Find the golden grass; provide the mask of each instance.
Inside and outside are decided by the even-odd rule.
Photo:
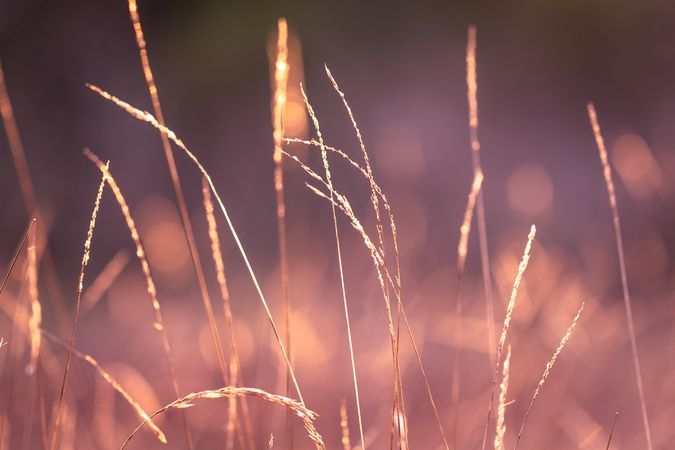
[[[223,380],[227,385],[227,367],[215,318],[209,294],[201,261],[195,240],[192,224],[184,196],[178,171],[176,166],[172,149],[166,132],[159,128],[162,145],[169,170],[185,235],[203,303]],[[141,24],[136,0],[128,0],[128,8],[134,31],[142,67],[155,115],[159,124],[164,126],[165,122],[159,98],[158,91],[151,68],[145,39]],[[189,429],[186,424],[185,429],[185,438],[189,449],[193,448],[192,438]]]
[[[317,135],[328,186],[331,196],[331,210],[335,236],[342,297],[347,332],[353,383],[357,408],[357,414],[359,426],[359,435],[361,444],[361,448],[365,449],[365,443],[363,433],[362,415],[361,411],[357,375],[348,305],[346,293],[344,274],[342,256],[337,219],[336,208],[333,199],[333,188],[331,174],[328,159],[328,153],[325,147],[318,120],[303,88],[301,87],[304,102],[314,126]],[[337,86],[326,66],[326,70],[337,92],[338,91],[344,100],[344,96]],[[365,149],[360,138],[360,132],[357,131],[358,136],[365,153]],[[351,117],[351,111],[345,100],[346,105]],[[379,228],[379,208],[377,215]],[[353,121],[355,129],[358,129]],[[372,180],[372,173],[370,177]]]
[[[231,354],[230,359],[230,384],[235,387],[243,382],[241,372],[239,356],[234,329],[234,322],[231,307],[229,290],[226,277],[220,242],[211,194],[207,181],[202,176],[202,190],[203,202],[208,228],[208,233],[211,245],[211,252],[222,301],[225,320],[229,336]],[[227,426],[228,434],[226,445],[227,450],[232,448],[237,416],[236,398],[232,397],[228,401],[229,406]],[[249,446],[254,449],[253,433],[250,415],[246,397],[241,397],[245,428]]]
[[[480,142],[478,136],[478,115],[476,61],[477,31],[475,25],[469,25],[467,33],[466,68],[467,97],[469,116],[470,142],[474,175],[479,172],[483,173],[480,155]],[[482,191],[478,191],[476,203],[478,232],[483,282],[486,301],[486,316],[488,347],[491,365],[495,363],[495,353],[494,304],[492,288],[492,278],[487,236],[485,206]]]
[[[109,170],[108,164],[104,164],[91,150],[85,148],[84,153],[99,169],[103,175],[111,189],[119,206],[123,216],[136,250],[136,255],[140,263],[146,284],[146,289],[149,295],[155,319],[153,327],[159,332],[163,350],[167,363],[174,395],[179,396],[180,390],[175,371],[175,367],[172,350],[169,341],[164,320],[162,315],[161,308],[157,295],[157,290],[151,274],[145,251],[129,207],[117,183]],[[183,413],[183,419],[185,428],[187,429],[187,419]]]
[[[196,166],[202,175],[207,181],[210,188],[227,223],[252,280],[267,316],[285,361],[290,370],[294,385],[300,401],[304,404],[304,401],[300,389],[287,353],[279,332],[261,288],[251,264],[225,206],[213,183],[211,177],[199,160],[175,134],[173,131],[160,124],[152,115],[146,111],[142,111],[99,88],[90,84],[86,84],[90,89],[98,94],[105,99],[110,101],[135,118],[145,122],[160,130],[185,153]]]
[[[205,390],[198,392],[191,393],[172,402],[159,409],[149,416],[153,418],[162,413],[170,409],[183,409],[193,406],[193,401],[201,399],[217,399],[235,397],[250,396],[274,403],[289,409],[301,419],[310,439],[314,444],[317,450],[325,450],[325,445],[322,437],[315,428],[314,423],[317,417],[316,413],[306,408],[303,403],[281,395],[272,394],[260,389],[255,388],[237,387],[223,387],[223,388],[212,390]],[[119,450],[124,449],[128,443],[145,424],[148,420],[144,420],[127,438]]]
[[[509,384],[509,376],[511,353],[511,344],[507,348],[507,353],[503,363],[502,374],[502,381],[500,384],[500,393],[498,402],[496,426],[494,444],[494,450],[505,450],[505,445],[504,440],[506,431],[505,416],[507,401],[507,396]]]
[[[462,224],[460,228],[460,237],[457,248],[457,270],[458,276],[464,273],[465,266],[468,249],[468,242],[470,234],[472,220],[477,198],[480,192],[484,177],[482,171],[479,170],[474,173],[474,177],[469,195],[468,194],[467,205],[464,214]]]
[[[568,342],[584,308],[584,304],[583,301],[577,313],[565,334],[562,338],[559,345],[551,358],[547,363],[545,369],[534,393],[525,415],[514,446],[514,450],[516,450],[521,438],[534,403],[537,398],[539,393],[550,373],[550,371],[553,367],[562,350]]]
[[[100,365],[96,359],[89,355],[72,348],[71,351],[76,358],[87,363],[92,366],[101,377],[109,386],[120,394],[132,408],[138,417],[142,420],[147,421],[150,428],[159,441],[166,444],[167,440],[165,435],[162,431],[152,420],[137,400],[133,398],[123,386],[108,372]],[[68,351],[68,345],[55,336],[42,328],[39,333],[53,343],[58,346]]]
[[[401,316],[404,321],[425,386],[444,444],[448,445],[438,411],[416,342],[401,300],[400,283],[392,278],[380,252],[356,216],[347,198],[338,192],[333,190],[334,196],[333,200],[324,192],[310,184],[306,183],[307,187],[317,196],[335,204],[338,208],[349,220],[353,228],[362,239],[371,256],[378,277],[389,319],[391,310],[388,296],[384,295],[385,285],[392,287],[397,300]],[[283,154],[294,161],[313,179],[323,185],[326,189],[330,190],[326,181],[298,158],[284,151]],[[392,239],[396,240],[396,229],[392,211],[380,187],[375,183],[374,188],[382,200],[390,219],[390,224],[392,232]],[[329,146],[324,145],[325,150],[333,152],[341,156],[367,177],[367,171],[354,161],[343,151]],[[314,140],[306,141],[295,139],[286,139],[290,142],[300,142],[319,147],[319,142]],[[393,326],[390,320],[390,335],[396,343],[397,334],[393,332]],[[392,414],[393,424],[397,423],[394,411]],[[394,355],[396,344],[392,344]]]
[[[74,318],[70,334],[64,372],[56,409],[50,444],[50,450],[56,449],[63,405],[63,401],[66,390],[68,375],[78,322],[85,272],[90,256],[92,239],[103,191],[107,178],[103,173],[98,189],[95,202],[90,221],[85,242],[78,283],[76,297],[76,302]]]
[[[524,274],[527,268],[529,261],[533,242],[536,235],[536,228],[533,224],[528,235],[528,240],[521,260],[519,264],[517,273],[515,278],[506,312],[504,321],[497,349],[497,360],[490,390],[490,397],[485,427],[484,431],[482,448],[485,447],[491,415],[497,376],[501,362],[501,357],[503,349],[507,336],[516,302],[518,291]]]
[[[273,103],[272,113],[274,150],[273,159],[275,165],[274,174],[274,183],[276,204],[281,294],[284,312],[284,319],[286,348],[292,361],[293,357],[291,342],[291,306],[289,294],[289,285],[286,228],[286,207],[284,193],[283,160],[281,150],[285,136],[284,115],[287,99],[287,90],[289,69],[288,56],[288,26],[285,18],[280,18],[277,23],[277,33],[276,58],[274,66]],[[287,412],[287,446],[293,449],[293,432],[290,412]],[[286,370],[286,395],[290,395],[291,389],[291,380],[290,371]]]
[[[603,170],[603,174],[607,190],[611,211],[620,270],[622,288],[633,362],[644,430],[648,450],[652,450],[652,439],[644,392],[643,382],[636,340],[632,311],[632,306],[628,284],[622,233],[616,197],[616,193],[607,156],[607,152],[593,102],[588,102],[587,107],[589,119],[594,135]]]
[[[274,148],[273,156],[281,285],[285,328],[283,337],[277,327],[254,271],[223,202],[210,176],[198,159],[165,124],[135,0],[128,0],[129,12],[154,115],[136,108],[94,86],[89,88],[136,118],[155,127],[160,133],[185,233],[225,387],[180,396],[169,343],[148,261],[128,206],[107,165],[85,148],[85,153],[103,173],[88,231],[80,271],[75,313],[68,344],[41,329],[42,310],[38,288],[38,268],[40,264],[40,236],[47,233],[42,229],[30,234],[33,219],[13,258],[0,290],[2,292],[26,239],[30,238],[25,267],[28,304],[15,306],[12,328],[17,324],[30,345],[27,373],[35,376],[43,431],[43,448],[68,450],[76,446],[78,414],[74,404],[64,403],[71,357],[90,364],[105,382],[125,398],[142,422],[124,441],[122,450],[146,423],[160,441],[166,443],[166,437],[153,421],[156,416],[172,409],[180,409],[185,420],[184,410],[200,399],[228,399],[225,448],[231,450],[237,436],[240,448],[255,448],[254,432],[247,401],[248,397],[256,397],[286,408],[288,423],[288,448],[293,448],[291,420],[293,413],[300,418],[316,449],[325,449],[325,443],[316,428],[317,415],[306,407],[292,365],[291,338],[291,306],[289,291],[284,188],[283,157],[290,157],[307,173],[314,184],[306,183],[311,192],[330,203],[335,236],[359,428],[360,445],[352,447],[346,401],[342,399],[339,410],[341,443],[344,450],[365,449],[362,415],[346,289],[337,210],[345,215],[369,252],[385,304],[391,346],[393,371],[390,447],[398,433],[398,448],[410,449],[408,416],[406,411],[400,355],[400,329],[402,319],[407,330],[445,448],[449,449],[441,418],[402,301],[401,273],[396,225],[391,207],[383,191],[375,180],[364,140],[349,103],[327,66],[325,71],[348,114],[363,157],[363,163],[357,162],[345,152],[326,144],[316,115],[302,86],[300,90],[318,139],[288,139],[285,135],[284,113],[288,86],[288,27],[284,18],[278,21],[277,49],[274,70],[272,119]],[[159,331],[170,371],[176,400],[150,414],[92,357],[74,349],[78,321],[114,281],[126,264],[128,257],[113,258],[86,292],[82,290],[103,189],[108,182],[122,211],[136,249],[155,316],[154,328]],[[457,250],[457,294],[451,412],[455,410],[452,437],[456,448],[460,398],[460,356],[463,316],[461,295],[473,215],[476,210],[486,311],[488,354],[495,366],[482,444],[485,448],[500,364],[502,372],[496,417],[494,449],[505,449],[505,418],[511,361],[511,347],[508,336],[520,285],[529,262],[536,230],[533,224],[513,285],[499,341],[495,339],[491,273],[482,192],[483,174],[480,161],[476,68],[476,27],[470,26],[466,54],[470,138],[474,176],[462,222]],[[285,362],[287,387],[284,396],[257,389],[244,387],[226,275],[212,194],[216,200],[248,270]],[[225,357],[170,142],[182,149],[202,174],[202,194],[211,252],[230,341],[229,362]],[[648,447],[652,447],[636,344],[615,190],[604,144],[593,105],[588,103],[588,112],[598,147],[612,212],[628,325]],[[364,176],[370,186],[370,201],[375,217],[376,238],[366,230],[346,196],[336,189],[328,155],[339,156]],[[54,408],[51,441],[47,437],[43,398],[40,388],[40,359],[45,372],[52,361],[48,346],[40,353],[42,336],[67,350],[67,354],[60,394]],[[583,303],[545,368],[533,395],[514,445],[516,450],[535,402],[562,350],[568,342],[584,308]],[[300,142],[319,149],[323,166],[322,176],[283,149],[286,142]],[[5,124],[13,125],[16,136],[10,136],[10,147],[15,146],[18,135],[0,66],[0,106]],[[10,408],[6,406],[1,416],[0,447],[9,448]],[[14,361],[24,356],[25,343],[19,338],[19,346],[11,349]],[[26,407],[27,429],[32,431],[32,396]],[[193,447],[190,431],[184,421],[187,448]],[[616,415],[606,444],[609,450],[616,421]],[[14,377],[12,371],[9,386],[9,399],[11,404]],[[270,433],[267,448],[274,448],[274,434]],[[27,175],[17,166],[20,184]],[[396,318],[392,309],[392,292],[396,302]],[[291,399],[291,383],[299,400]],[[111,406],[103,419],[112,420]],[[393,248],[393,258],[388,256],[387,247]],[[115,434],[108,429],[107,438]],[[502,360],[505,344],[508,349]]]

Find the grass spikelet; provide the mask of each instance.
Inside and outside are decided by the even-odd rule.
[[[208,233],[211,245],[211,252],[216,272],[216,276],[222,300],[224,315],[229,335],[231,356],[230,361],[230,384],[236,387],[238,383],[242,383],[239,356],[234,329],[234,322],[231,308],[229,290],[226,277],[220,242],[211,194],[207,180],[202,177],[202,191],[205,214],[208,226]],[[237,413],[237,400],[234,396],[228,399],[229,406],[227,427],[228,435],[226,442],[226,449],[232,449]],[[249,447],[254,448],[253,433],[248,405],[246,397],[242,397],[242,406]]]
[[[350,354],[350,358],[357,410],[361,447],[365,450],[365,444],[363,436],[363,428],[357,377],[350,320],[345,285],[343,265],[335,203],[333,201],[333,188],[327,153],[325,147],[318,120],[303,88],[301,86],[301,90],[306,107],[314,126],[317,135],[328,186],[331,197],[331,209],[334,227],[340,278],[342,296],[348,340]],[[336,90],[341,93],[333,80]],[[331,78],[330,73],[326,67],[327,72]],[[393,364],[397,365],[396,360]]]
[[[470,25],[467,32],[466,69],[467,96],[469,116],[470,141],[473,169],[474,173],[483,172],[480,157],[480,142],[478,136],[478,115],[476,61],[477,31],[475,25]],[[477,195],[476,203],[480,253],[484,289],[486,300],[486,315],[488,346],[491,364],[496,363],[494,358],[495,352],[494,305],[492,288],[490,259],[487,239],[485,205],[481,190]],[[485,441],[482,448],[485,449]]]
[[[101,89],[88,83],[87,85],[90,89],[98,94],[105,99],[112,102],[135,118],[145,122],[158,129],[164,132],[172,142],[178,146],[189,158],[196,166],[208,183],[211,190],[226,221],[241,255],[245,263],[272,328],[285,361],[290,370],[294,385],[300,401],[304,405],[304,401],[296,378],[279,332],[254,271],[237,233],[235,228],[220,196],[217,191],[209,174],[199,160],[175,134],[173,131],[162,125],[149,113],[138,109]]]
[[[561,340],[559,345],[551,358],[547,363],[545,369],[534,393],[525,415],[514,446],[514,450],[516,449],[521,438],[534,403],[539,393],[550,373],[550,371],[553,367],[562,350],[568,342],[584,308],[584,303],[582,303],[577,313],[562,339]]]
[[[191,407],[194,401],[200,399],[215,399],[248,396],[255,397],[288,408],[301,419],[310,439],[314,444],[317,450],[325,450],[325,445],[321,436],[315,428],[314,423],[317,417],[316,413],[306,408],[303,403],[284,396],[269,393],[260,389],[255,388],[235,387],[225,387],[215,390],[206,390],[189,394],[174,401],[155,411],[150,417],[152,418],[170,409],[182,409]],[[119,450],[124,449],[128,443],[148,420],[144,420],[127,438]]]
[[[528,240],[515,278],[502,329],[497,349],[497,362],[493,376],[486,422],[483,439],[483,448],[485,447],[492,409],[497,376],[501,360],[501,356],[506,339],[517,297],[519,287],[529,262],[533,242],[536,235],[536,226],[532,225],[528,236]]]
[[[373,261],[381,288],[384,292],[385,282],[394,289],[402,317],[404,321],[422,377],[424,381],[428,396],[443,438],[447,446],[445,438],[437,408],[415,339],[402,303],[400,293],[397,289],[398,284],[391,276],[380,252],[356,216],[348,200],[345,196],[334,190],[334,196],[332,200],[329,195],[310,184],[306,183],[307,187],[317,196],[335,204],[338,208],[349,220],[353,228],[362,239]],[[309,167],[303,163],[295,156],[284,151],[283,154],[295,162],[314,180],[320,183],[328,190],[330,189],[326,181]],[[361,167],[342,151],[328,146],[323,146],[327,150],[336,152],[356,167]],[[379,186],[375,183],[375,188],[381,197],[387,211],[392,212]],[[391,317],[388,297],[383,295],[389,318]],[[393,325],[390,320],[390,336],[397,337],[393,331]],[[307,141],[312,145],[319,144],[315,141]],[[361,168],[361,172],[367,176],[365,170]],[[389,216],[393,222],[393,213]],[[399,422],[395,419],[395,425]]]
[[[401,316],[403,317],[421,372],[429,398],[445,448],[449,449],[442,424],[420,356],[401,301],[401,287],[400,264],[396,224],[391,207],[383,192],[375,181],[371,167],[369,156],[362,135],[350,106],[344,94],[326,64],[325,71],[335,90],[340,97],[346,110],[357,138],[364,159],[365,169],[343,152],[321,143],[312,142],[321,146],[322,151],[327,150],[335,152],[344,158],[362,173],[369,183],[371,190],[370,200],[375,214],[380,256],[383,262],[383,269],[390,281],[386,288],[382,287],[383,295],[389,311],[390,304],[388,287],[392,287],[397,300],[397,322],[395,338],[394,364],[398,390],[395,385],[394,404],[392,418],[394,422],[397,399],[400,399],[400,408],[402,412],[401,422],[405,428],[407,421],[400,370],[399,357],[399,351],[400,337],[399,333]],[[382,199],[382,203],[388,216],[394,253],[395,265],[395,282],[392,282],[387,263],[386,250],[384,235],[378,197]],[[359,415],[360,436],[363,442],[363,435],[359,404],[357,398],[357,411]]]
[[[277,23],[278,31],[277,35],[276,56],[274,75],[273,98],[273,137],[274,143],[273,160],[275,165],[274,174],[274,182],[276,205],[281,292],[284,314],[285,336],[286,348],[292,359],[291,334],[291,305],[289,295],[289,284],[286,227],[286,209],[284,192],[283,161],[281,150],[285,133],[284,119],[283,114],[286,107],[289,66],[288,61],[288,26],[285,18],[280,18]],[[290,412],[287,412],[287,448],[293,448],[292,424]],[[290,395],[291,389],[291,378],[288,369],[286,375],[286,395]]]
[[[589,118],[595,139],[603,170],[603,174],[609,199],[618,256],[622,288],[633,362],[644,430],[648,450],[652,450],[652,439],[644,392],[643,383],[632,312],[632,307],[628,283],[622,232],[619,216],[615,188],[604,142],[593,102],[588,102],[587,107]]]
[[[505,418],[505,413],[507,402],[507,397],[509,382],[509,375],[511,352],[511,346],[509,345],[507,349],[507,353],[503,364],[502,381],[500,385],[500,392],[497,413],[496,430],[494,444],[494,450],[504,450],[505,448],[504,440],[506,431]]]
[[[346,401],[343,397],[340,404],[340,417],[341,439],[341,443],[344,450],[352,450],[350,438],[350,431],[349,426],[347,408]]]
[[[176,396],[180,396],[180,391],[175,372],[172,352],[163,318],[159,301],[157,295],[157,290],[152,277],[150,269],[142,243],[133,218],[127,203],[118,185],[109,170],[108,165],[103,163],[91,150],[85,148],[84,153],[98,168],[102,173],[111,189],[119,206],[136,249],[136,255],[140,263],[146,283],[146,289],[150,297],[155,319],[153,326],[159,332],[172,383],[172,387]],[[187,428],[187,419],[183,417],[186,430]]]
[[[102,176],[98,189],[95,202],[90,221],[85,242],[77,289],[75,313],[69,340],[64,372],[57,404],[50,446],[51,450],[56,449],[57,440],[61,418],[61,414],[63,406],[63,401],[66,389],[68,375],[78,322],[85,272],[89,260],[92,240],[104,187],[107,179],[105,172]]]
[[[477,198],[480,192],[484,177],[482,171],[479,170],[474,173],[474,177],[470,193],[468,197],[467,204],[460,229],[460,237],[457,249],[457,270],[458,274],[463,274],[465,266],[468,249],[468,244],[471,228],[471,224],[476,203]]]
[[[76,358],[87,363],[94,368],[96,372],[100,375],[103,380],[122,396],[133,409],[140,419],[148,422],[148,425],[159,441],[163,443],[167,443],[167,439],[162,431],[152,420],[142,407],[124,388],[118,381],[100,365],[96,359],[89,355],[81,352],[73,348],[72,353]],[[56,345],[66,350],[68,349],[67,344],[44,329],[40,329],[40,334]]]

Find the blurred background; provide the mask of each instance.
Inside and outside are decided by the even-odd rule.
[[[327,63],[349,100],[370,153],[375,177],[390,200],[398,225],[404,304],[447,432],[452,429],[451,390],[454,350],[460,348],[461,397],[457,435],[450,438],[460,449],[480,446],[493,368],[489,361],[477,233],[471,235],[463,297],[462,341],[455,346],[456,246],[472,175],[467,113],[465,53],[468,24],[477,25],[478,95],[485,203],[495,298],[495,326],[499,329],[530,223],[539,226],[533,257],[520,293],[509,338],[513,349],[506,443],[512,445],[537,381],[582,300],[587,309],[536,403],[520,448],[604,448],[615,411],[619,412],[612,449],[645,448],[610,213],[598,155],[586,112],[586,101],[594,100],[615,174],[647,405],[655,448],[670,448],[675,417],[675,321],[673,299],[675,160],[675,4],[666,1],[434,2],[189,2],[144,0],[138,6],[167,123],[207,167],[230,213],[278,322],[282,319],[272,157],[271,75],[277,19],[286,16],[290,31],[290,77],[286,123],[288,137],[314,137],[298,89],[301,81],[318,115],[326,142],[363,161],[350,121],[323,70]],[[85,145],[107,160],[137,222],[158,290],[183,392],[222,385],[158,133],[85,88],[90,82],[142,109],[152,110],[125,1],[0,1],[0,59],[49,240],[54,273],[39,277],[44,327],[65,339],[72,319],[82,248],[101,173],[81,154]],[[317,425],[329,448],[340,447],[339,403],[346,398],[354,445],[358,434],[330,207],[305,188],[306,175],[288,159],[285,164],[293,359],[307,405],[320,414]],[[84,291],[112,264],[118,272],[82,315],[75,347],[93,356],[151,411],[173,400],[161,346],[134,247],[113,196],[105,190]],[[369,255],[347,221],[339,217],[367,445],[385,449],[389,441],[393,376],[384,305]],[[268,323],[235,243],[218,215],[245,385],[285,393],[285,372]],[[22,376],[28,352],[23,334],[28,310],[23,256],[1,298],[0,334],[13,345],[0,356],[6,448],[41,448],[37,423],[25,424],[25,401],[31,388]],[[139,422],[126,404],[85,365],[74,360],[67,398],[74,448],[117,448]],[[0,128],[0,256],[3,274],[28,220],[4,128]],[[441,441],[409,341],[401,339],[411,447],[441,449]],[[202,204],[200,175],[184,154],[175,153],[223,337],[225,333]],[[198,448],[221,448],[225,433],[226,400],[193,407],[187,414]],[[368,232],[375,232],[367,182],[349,166],[333,158],[335,187],[346,194]],[[284,410],[251,400],[258,449],[275,436],[275,449],[286,446]],[[58,389],[65,353],[46,341],[43,359],[48,401]],[[185,448],[178,413],[170,413],[158,421],[170,440],[167,448]],[[286,149],[319,170],[322,166],[316,149],[292,143]],[[133,448],[161,447],[146,429],[131,444]],[[295,424],[295,448],[311,448],[300,423]]]

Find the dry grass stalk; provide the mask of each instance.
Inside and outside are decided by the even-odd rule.
[[[11,153],[17,174],[20,189],[28,214],[32,215],[36,214],[36,197],[22,142],[5,82],[4,72],[0,62],[0,111],[9,144],[9,148]]]
[[[529,262],[532,247],[536,232],[536,226],[532,225],[521,261],[519,264],[517,273],[515,278],[502,329],[497,350],[497,360],[491,386],[490,397],[483,439],[483,448],[485,447],[492,409],[497,376],[499,369],[504,344],[506,340],[520,284]]]
[[[637,346],[630,294],[628,284],[622,233],[616,197],[616,193],[605,145],[597,117],[596,111],[593,102],[588,102],[587,107],[589,118],[594,134],[603,170],[603,174],[609,198],[619,263],[622,288],[632,355],[641,410],[642,419],[648,450],[652,450],[652,440],[641,371]]]
[[[113,257],[95,279],[89,288],[84,291],[83,298],[82,313],[90,311],[97,303],[114,282],[124,269],[130,260],[130,255],[126,249],[120,249]]]
[[[292,360],[291,334],[291,307],[289,293],[288,258],[287,254],[286,209],[284,194],[283,161],[281,151],[285,134],[284,119],[283,114],[286,107],[289,66],[288,61],[288,26],[285,18],[279,18],[278,23],[278,30],[274,76],[273,121],[273,135],[274,145],[273,158],[275,166],[274,173],[274,183],[276,203],[278,241],[279,245],[279,254],[281,293],[284,313],[285,337],[287,350]],[[292,424],[290,412],[287,412],[287,448],[293,448]],[[286,395],[290,395],[291,389],[291,381],[290,372],[286,370]]]
[[[496,430],[494,442],[494,450],[505,450],[505,445],[504,440],[506,431],[505,418],[505,412],[507,404],[507,397],[509,382],[509,375],[511,352],[511,346],[509,345],[507,349],[507,353],[503,364],[502,381],[500,385],[500,392],[497,413]]]
[[[472,154],[473,173],[482,172],[482,168],[480,156],[480,142],[478,136],[478,113],[477,90],[476,61],[477,31],[475,25],[470,25],[467,32],[466,69],[467,95],[469,115],[470,142]],[[491,271],[486,226],[486,215],[482,191],[477,194],[476,208],[483,281],[486,300],[486,315],[488,346],[491,364],[495,364],[495,351],[494,306],[491,276]],[[485,439],[481,448],[485,449]]]
[[[106,178],[107,182],[111,189],[119,206],[136,249],[136,255],[141,265],[142,270],[146,283],[146,289],[150,297],[155,319],[153,327],[159,332],[164,354],[168,365],[174,395],[179,396],[180,390],[176,376],[172,350],[170,345],[157,294],[157,290],[152,277],[144,248],[141,242],[139,234],[127,203],[118,185],[109,170],[108,165],[104,164],[91,150],[85,148],[84,153],[98,168]],[[187,428],[187,419],[184,415],[183,419],[186,430]]]
[[[370,197],[372,208],[375,214],[379,248],[385,266],[387,265],[386,248],[384,240],[384,232],[379,203],[379,198],[381,197],[389,219],[395,258],[396,280],[395,292],[398,298],[401,290],[400,271],[400,262],[395,221],[390,207],[374,178],[368,153],[359,127],[345,95],[334,78],[327,65],[325,65],[325,71],[336,92],[340,97],[348,115],[358,141],[364,161],[365,168],[362,172],[368,181],[371,190]],[[396,394],[400,399],[402,405],[404,422],[406,418],[400,373],[400,362],[399,357],[401,305],[399,301],[397,316],[396,347],[394,361],[398,379],[399,390]],[[358,390],[356,386],[356,377],[354,371],[354,380],[357,397],[357,410],[361,443],[365,447],[360,404],[358,397]],[[387,288],[383,293],[387,298],[388,303],[389,292]],[[443,435],[442,425],[440,431]],[[352,365],[353,363],[353,351],[352,353]]]
[[[583,301],[580,307],[570,326],[561,340],[559,345],[551,358],[547,363],[545,369],[534,393],[525,415],[514,446],[514,450],[516,450],[523,433],[525,427],[535,401],[539,393],[550,373],[550,371],[553,367],[562,350],[568,342],[584,308],[584,304]]]
[[[235,387],[225,387],[215,390],[206,390],[189,394],[168,404],[154,412],[149,418],[152,418],[170,409],[183,409],[193,406],[193,401],[200,399],[215,399],[248,396],[255,397],[288,408],[301,419],[310,439],[314,444],[317,450],[325,450],[325,445],[321,436],[314,426],[314,422],[317,417],[316,413],[306,408],[303,403],[284,396],[269,393],[260,389],[255,388]],[[124,449],[128,443],[148,420],[144,420],[127,438],[119,450]]]
[[[467,204],[460,229],[460,237],[457,250],[457,270],[458,274],[462,274],[464,271],[468,249],[468,242],[470,234],[472,220],[477,198],[480,192],[484,177],[482,171],[479,170],[474,173],[474,177],[470,193],[468,197]]]
[[[142,111],[134,107],[114,96],[91,84],[86,84],[90,89],[97,93],[105,99],[112,102],[135,118],[145,122],[160,130],[186,154],[196,166],[202,175],[207,181],[211,190],[226,221],[241,255],[245,263],[267,316],[285,361],[290,370],[294,385],[300,401],[305,404],[296,378],[279,332],[254,271],[237,233],[235,228],[220,196],[217,191],[209,174],[199,160],[175,134],[173,131],[160,124],[152,115],[146,111]]]
[[[231,356],[230,361],[230,384],[235,387],[242,382],[239,356],[234,329],[234,322],[231,308],[229,291],[225,271],[220,242],[211,194],[207,180],[202,177],[202,189],[203,201],[208,228],[208,233],[211,245],[211,252],[222,301],[225,320],[229,336]],[[228,400],[229,404],[227,428],[228,434],[226,442],[226,449],[232,449],[234,436],[237,413],[237,399],[233,397]],[[249,447],[254,448],[252,425],[246,397],[241,397],[243,416]]]
[[[29,222],[25,231],[21,239],[18,244],[12,257],[6,273],[0,286],[0,293],[1,295],[16,263],[21,252],[29,236],[31,230],[37,219],[32,218]]]
[[[365,442],[363,436],[363,429],[358,384],[353,345],[353,342],[345,284],[341,249],[335,204],[331,201],[331,209],[333,221],[337,252],[343,305],[350,355],[350,359],[357,411],[361,446],[365,450]],[[325,147],[318,120],[302,86],[301,90],[306,107],[316,131],[320,148],[328,186],[331,193],[331,200],[333,191],[331,174],[329,166],[327,151]],[[343,95],[332,78],[326,66],[326,70],[336,89],[344,99]],[[360,133],[358,132],[359,140],[361,143]],[[379,207],[378,209],[378,222],[379,220]]]
[[[425,370],[421,360],[421,356],[401,300],[400,291],[396,289],[398,285],[389,272],[382,256],[370,237],[356,216],[347,198],[333,189],[334,197],[332,201],[329,195],[310,184],[306,183],[307,187],[317,196],[335,204],[349,220],[353,228],[361,237],[372,258],[380,286],[383,292],[385,283],[392,287],[396,296],[401,315],[404,321],[427,392],[428,397],[437,420],[445,444],[445,438],[437,408]],[[300,161],[296,156],[283,152],[285,156],[293,160],[313,179],[323,185],[326,189],[330,190],[326,181],[309,167]],[[356,167],[361,167],[342,152],[335,150]],[[390,305],[387,297],[383,295],[388,314],[390,312]],[[380,195],[388,211],[391,211],[385,197]],[[396,336],[390,321],[390,336]],[[394,418],[394,425],[399,424],[398,420]],[[381,193],[379,186],[375,185],[376,190]],[[331,147],[324,146],[328,151]],[[393,214],[390,218],[393,222]]]
[[[85,272],[90,257],[91,243],[102,196],[107,177],[104,172],[102,176],[98,189],[96,198],[90,221],[86,239],[84,245],[84,249],[77,288],[75,314],[68,344],[68,349],[62,382],[56,408],[55,416],[50,445],[51,450],[56,449],[64,397],[66,389],[69,370],[78,322]]]
[[[133,408],[135,412],[141,420],[148,421],[148,425],[157,438],[163,443],[167,443],[166,437],[159,427],[154,423],[142,407],[122,386],[118,381],[100,365],[96,359],[89,355],[81,352],[73,348],[72,353],[76,358],[87,363],[92,366],[105,382],[116,391],[122,395],[129,405]],[[67,344],[52,334],[41,328],[40,334],[56,345],[68,351]]]
[[[202,300],[219,364],[223,380],[227,385],[227,367],[211,302],[200,257],[197,248],[191,221],[184,196],[178,171],[167,133],[159,128],[162,145],[167,162],[176,198],[186,240],[197,279]],[[147,48],[138,12],[137,0],[128,0],[128,6],[144,75],[152,103],[154,112],[159,124],[164,126],[165,122],[159,98],[158,91],[150,65]],[[192,439],[188,428],[186,426],[185,431],[186,442],[189,449],[193,448]]]
[[[350,434],[346,401],[343,397],[340,404],[340,417],[341,439],[341,443],[343,447],[343,450],[352,450],[350,438]]]

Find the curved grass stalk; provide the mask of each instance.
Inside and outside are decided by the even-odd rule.
[[[152,277],[146,254],[129,207],[117,183],[109,170],[108,165],[104,164],[91,150],[85,148],[84,153],[98,168],[106,179],[115,197],[125,221],[136,249],[136,255],[140,263],[146,284],[146,289],[151,301],[155,320],[153,327],[159,332],[163,350],[168,367],[172,386],[175,396],[180,396],[180,390],[176,374],[172,351],[162,314],[160,304],[157,295],[157,290]],[[182,419],[184,423],[185,429],[187,429],[187,419],[184,413]]]
[[[298,395],[300,402],[304,405],[304,401],[295,375],[287,353],[279,332],[261,288],[250,262],[237,233],[235,228],[220,196],[217,191],[209,174],[198,159],[176,135],[173,131],[162,125],[151,114],[146,111],[142,111],[99,88],[90,84],[85,85],[105,99],[110,101],[135,118],[145,122],[156,128],[160,129],[177,146],[181,149],[196,166],[207,181],[232,234],[239,251],[244,261],[250,276],[256,289],[258,296],[265,311],[285,361],[290,371],[294,386]]]
[[[260,389],[240,387],[224,387],[216,390],[206,390],[189,394],[174,401],[159,409],[150,415],[150,419],[170,409],[181,409],[193,406],[192,402],[199,399],[215,399],[235,397],[250,396],[258,398],[288,408],[301,419],[310,439],[314,444],[317,450],[325,450],[325,445],[321,436],[314,426],[314,422],[317,417],[316,413],[306,408],[303,402],[299,402],[284,396],[269,393]],[[128,443],[143,426],[148,420],[144,420],[127,438],[119,450],[124,449]]]
[[[534,403],[537,398],[540,391],[548,377],[556,361],[562,350],[568,342],[584,308],[584,304],[583,301],[580,307],[570,326],[561,340],[559,345],[551,358],[546,365],[545,369],[534,393],[525,415],[524,419],[518,434],[516,440],[513,450],[516,450],[521,438]]]
[[[147,422],[153,433],[161,443],[167,444],[167,440],[165,435],[159,427],[155,424],[147,413],[142,407],[139,402],[132,397],[113,376],[109,373],[100,365],[96,359],[89,355],[81,352],[73,348],[72,353],[76,358],[87,363],[92,366],[95,370],[102,378],[108,384],[116,391],[121,394],[128,404],[132,407],[139,418]],[[68,350],[67,344],[55,336],[44,329],[40,329],[39,333],[50,341],[63,349]]]

